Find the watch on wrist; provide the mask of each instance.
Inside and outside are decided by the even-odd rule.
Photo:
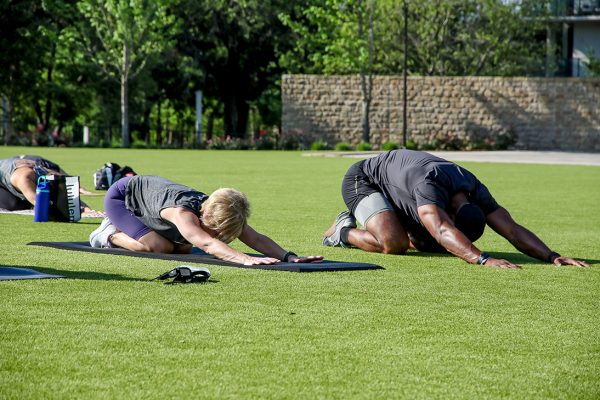
[[[549,255],[548,254],[547,260],[549,263],[553,263],[556,258],[560,257],[562,256],[558,253],[552,251]]]
[[[289,251],[284,255],[283,260],[284,262],[288,262],[290,257],[293,256],[297,256],[297,254],[293,252]]]
[[[481,265],[485,265],[485,264],[490,257],[491,259],[491,256],[487,253],[482,251],[477,260],[477,264]]]

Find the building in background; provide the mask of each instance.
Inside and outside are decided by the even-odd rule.
[[[551,0],[549,4],[550,22],[546,37],[548,50],[547,69],[547,76],[590,76],[589,67],[591,61],[600,59],[600,0]]]

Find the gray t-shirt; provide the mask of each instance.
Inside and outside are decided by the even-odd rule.
[[[174,224],[161,218],[160,213],[164,208],[182,207],[191,210],[196,216],[200,216],[200,209],[203,203],[208,199],[208,195],[191,188],[157,176],[134,176],[127,185],[125,200],[126,208],[132,212],[147,226],[174,243],[187,243]]]
[[[34,168],[38,177],[45,174],[49,171],[60,172],[60,166],[39,156],[33,155],[20,155],[8,159],[0,160],[0,187],[5,189],[18,198],[22,200],[26,200],[25,196],[14,188],[10,181],[11,176],[16,169],[24,167]]]
[[[386,197],[392,204],[404,227],[411,233],[418,236],[430,236],[419,218],[417,208],[423,205],[434,204],[443,209],[448,210],[452,196],[459,192],[464,192],[470,202],[479,206],[486,216],[500,207],[486,187],[469,171],[451,162],[424,152],[405,150],[394,150],[365,161],[362,166],[363,171],[368,178]]]

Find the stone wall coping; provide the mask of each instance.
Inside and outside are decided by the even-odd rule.
[[[429,151],[427,152],[452,162],[479,162],[502,163],[547,164],[545,165],[572,165],[595,166],[600,167],[600,153],[561,152],[555,151],[508,151]],[[343,157],[361,159],[367,159],[378,155],[382,153],[381,151],[375,151],[361,152],[357,151],[351,152],[323,151],[316,152],[304,152],[301,156],[310,157]]]

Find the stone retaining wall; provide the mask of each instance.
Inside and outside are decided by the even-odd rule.
[[[475,148],[498,147],[501,142],[512,142],[511,149],[554,150],[600,152],[600,78],[510,78],[488,77],[408,77],[408,138],[421,145],[459,141]],[[361,141],[361,111],[362,105],[359,76],[284,75],[282,79],[282,136],[284,140],[294,138],[307,145],[320,138],[332,146],[339,142],[356,144]],[[373,86],[371,112],[371,144],[376,148],[388,141],[402,143],[403,88],[401,76],[375,76]]]

